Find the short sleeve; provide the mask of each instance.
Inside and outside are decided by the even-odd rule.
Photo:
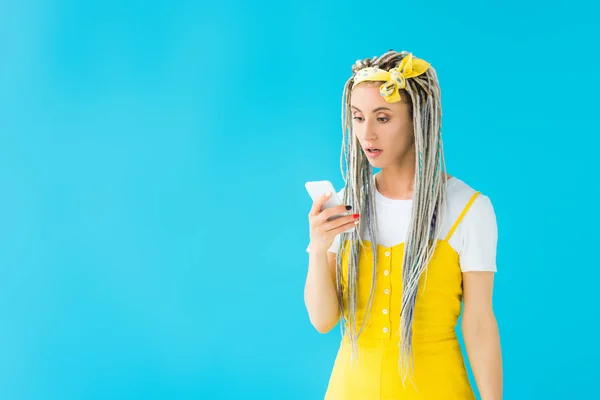
[[[481,271],[497,272],[496,258],[497,252],[498,230],[495,212],[490,199],[486,196],[479,194],[461,222],[460,228],[461,247],[459,251],[460,265],[462,272]]]
[[[338,249],[340,241],[340,238],[341,234],[339,234],[335,236],[332,246],[328,249],[329,252],[338,253]],[[342,201],[343,201],[344,197],[344,190],[346,189],[341,189],[337,194]],[[310,244],[306,247],[306,252],[310,252]]]

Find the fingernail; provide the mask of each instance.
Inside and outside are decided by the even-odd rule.
[[[330,197],[332,193],[330,192],[328,192],[324,195],[326,195],[326,197]]]
[[[352,208],[352,206],[348,205],[346,205],[346,210],[351,210]]]
[[[356,219],[359,218],[359,214],[355,214],[352,216]]]

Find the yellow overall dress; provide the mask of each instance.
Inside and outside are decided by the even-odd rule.
[[[350,344],[346,336],[342,339],[325,396],[325,400],[474,400],[475,396],[468,380],[467,373],[455,329],[461,310],[462,294],[462,274],[457,253],[449,244],[449,240],[479,192],[475,192],[455,222],[444,240],[437,241],[434,255],[428,267],[428,271],[421,276],[413,320],[414,383],[418,393],[408,379],[403,387],[398,369],[400,314],[402,291],[402,272],[403,242],[391,247],[377,246],[376,284],[370,319],[358,339],[358,360],[350,360]],[[365,248],[360,251],[357,302],[357,319],[359,328],[364,318],[372,282],[373,250],[371,242],[363,241]],[[347,265],[349,242],[345,241],[346,250],[342,252],[342,265]],[[347,271],[343,272],[343,288],[347,279]]]

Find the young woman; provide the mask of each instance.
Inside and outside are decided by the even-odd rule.
[[[497,226],[491,200],[461,180],[446,173],[441,134],[441,96],[436,72],[429,63],[406,52],[389,51],[381,56],[357,61],[344,89],[342,116],[343,125],[342,158],[346,160],[346,170],[342,170],[345,186],[338,194],[346,205],[320,211],[328,195],[314,201],[309,217],[310,228],[309,263],[304,296],[311,323],[321,333],[327,333],[340,321],[342,338],[325,397],[332,400],[420,399],[443,400],[461,400],[474,399],[455,329],[462,308],[462,332],[471,366],[482,400],[502,399],[502,372],[499,334],[492,306],[493,279],[496,269]],[[338,219],[328,219],[337,214],[348,214]]]

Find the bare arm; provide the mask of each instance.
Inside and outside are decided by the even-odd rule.
[[[464,311],[462,323],[462,329],[469,360],[482,400],[502,400],[502,362],[499,332],[497,323],[492,306],[492,297],[494,277],[494,272],[467,272],[463,274],[464,296]]]
[[[352,207],[343,205],[321,210],[323,205],[333,193],[328,193],[315,200],[308,216],[310,228],[309,263],[304,292],[304,299],[311,323],[321,333],[327,333],[337,324],[339,317],[339,305],[337,295],[335,272],[336,266],[336,253],[328,251],[337,235],[353,227],[358,221],[359,214],[342,216],[336,219],[329,219],[334,216],[342,215]]]
[[[320,333],[327,333],[337,324],[339,317],[339,308],[335,280],[335,272],[336,254],[332,252],[314,249],[311,249],[309,256],[309,263],[304,292],[304,299],[311,323]]]

